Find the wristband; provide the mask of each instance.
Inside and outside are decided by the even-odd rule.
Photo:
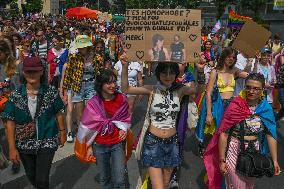
[[[65,131],[65,129],[61,129],[63,130],[59,130],[60,132]]]
[[[226,160],[222,158],[222,159],[219,160],[220,163],[226,163]]]

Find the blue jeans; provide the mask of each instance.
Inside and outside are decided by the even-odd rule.
[[[92,98],[96,93],[94,83],[94,81],[90,81],[86,82],[83,81],[81,85],[81,89],[80,89],[79,93],[77,93],[73,91],[71,91],[72,97],[72,102],[76,103],[79,102],[86,101]]]
[[[113,145],[94,144],[93,147],[94,153],[96,157],[100,175],[100,182],[102,189],[124,189],[126,188],[125,183],[125,166],[126,168],[125,159],[125,142],[123,142]]]
[[[279,113],[279,118],[284,117],[284,87],[280,87],[279,90],[279,101],[281,105],[281,109]]]

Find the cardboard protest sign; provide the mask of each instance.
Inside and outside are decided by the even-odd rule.
[[[128,57],[133,61],[165,61],[188,62],[196,60],[199,56],[201,43],[201,10],[185,9],[129,9],[126,11],[125,32],[125,46],[127,50]]]
[[[262,49],[265,45],[271,35],[271,32],[267,30],[263,27],[251,20],[248,20],[244,25],[238,35],[232,46],[233,48],[238,50],[247,55],[250,57],[255,57],[256,53]]]

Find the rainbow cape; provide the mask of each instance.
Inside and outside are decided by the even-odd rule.
[[[229,27],[235,27],[240,28],[245,24],[246,20],[251,19],[252,19],[252,18],[244,16],[239,15],[234,12],[232,9],[229,14],[228,28]]]

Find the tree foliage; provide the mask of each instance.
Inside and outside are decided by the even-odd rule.
[[[152,8],[150,9],[165,8],[191,8],[193,9],[198,7],[200,3],[200,0],[125,0],[126,2],[126,8],[133,9],[145,9]]]
[[[11,11],[10,13],[12,17],[16,17],[20,15],[21,15],[17,2],[14,0],[10,3],[10,7]]]
[[[0,8],[5,8],[6,6],[7,5],[13,2],[15,0],[0,0]]]
[[[43,7],[43,3],[42,0],[26,0],[27,4],[26,2],[26,8],[29,13],[37,13],[41,12]]]
[[[254,20],[258,21],[262,20],[260,18],[260,12],[262,9],[266,4],[269,0],[240,0],[240,2],[239,3],[242,8],[253,11],[254,13]]]
[[[126,10],[126,4],[125,0],[114,0],[114,1],[111,7],[112,11],[110,11],[114,14],[124,14]]]
[[[230,1],[224,0],[216,0],[215,3],[215,5],[217,9],[217,13],[216,15],[217,19],[220,19],[223,15],[225,11],[226,6],[230,3]]]
[[[66,0],[66,7],[67,9],[70,8],[78,6],[77,5],[77,1],[73,0]]]

